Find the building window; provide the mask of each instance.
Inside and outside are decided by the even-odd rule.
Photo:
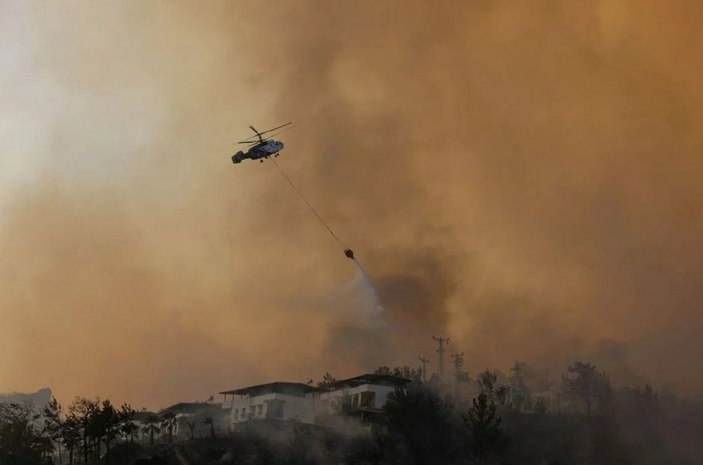
[[[283,419],[283,411],[284,401],[280,400],[273,400],[268,402],[266,414],[267,418],[279,419]]]
[[[238,409],[234,409],[233,414],[233,418],[236,420],[238,417],[239,411]]]
[[[358,408],[359,406],[359,394],[353,394],[351,397],[351,407],[354,408]]]
[[[252,417],[254,417],[255,413],[255,406],[250,406],[249,409],[249,415]]]
[[[372,391],[366,391],[361,393],[360,404],[360,408],[376,408],[375,403],[376,393]]]
[[[246,408],[242,408],[241,413],[241,418],[244,419],[246,418]]]
[[[258,405],[257,415],[260,416],[264,415],[263,414],[263,405]]]

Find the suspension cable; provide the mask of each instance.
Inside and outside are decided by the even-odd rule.
[[[342,250],[345,250],[345,247],[337,236],[327,223],[323,219],[302,193],[291,179],[283,170],[274,159],[270,159],[273,163],[278,169],[281,174],[288,182],[295,191],[305,203],[323,226],[326,228],[336,241]]]

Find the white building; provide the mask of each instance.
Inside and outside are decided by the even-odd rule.
[[[226,406],[217,403],[201,402],[181,402],[166,408],[161,412],[170,412],[174,414],[174,418],[172,434],[174,438],[180,439],[197,438],[210,436],[211,434],[220,435],[228,432],[230,427],[229,420],[229,413]],[[165,423],[160,433],[162,437],[168,437],[168,427]]]
[[[404,388],[411,380],[391,375],[366,374],[338,381],[327,390],[319,393],[317,405],[318,414],[316,423],[320,425],[346,429],[355,428],[359,426],[382,422],[385,416],[383,409],[388,401],[390,394],[396,390]],[[355,420],[350,423],[349,419]]]
[[[339,428],[348,426],[347,419],[354,418],[362,423],[374,422],[383,416],[383,408],[388,400],[389,395],[397,388],[403,388],[410,380],[390,375],[365,374],[357,377],[341,380],[322,390],[307,384],[286,382],[276,382],[221,392],[225,397],[222,406],[230,410],[230,424],[233,429],[250,420],[281,420]]]
[[[307,384],[290,382],[275,382],[266,384],[252,386],[244,388],[221,392],[224,396],[223,408],[230,408],[230,424],[234,430],[237,424],[250,420],[264,419],[297,421],[303,423],[313,424],[315,415],[315,398],[316,388]]]
[[[397,388],[401,388],[411,381],[406,379],[391,375],[365,374],[360,376],[338,381],[332,385],[332,389],[326,392],[320,393],[320,401],[326,404],[329,413],[334,413],[340,403],[345,403],[352,409],[365,409],[380,410],[384,407],[388,400],[388,396]]]

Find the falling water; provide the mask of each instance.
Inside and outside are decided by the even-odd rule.
[[[377,330],[388,327],[383,316],[385,311],[381,303],[377,293],[371,282],[369,277],[361,265],[356,260],[351,249],[346,248],[328,224],[324,220],[307,199],[293,181],[284,171],[275,160],[271,161],[294,190],[308,207],[318,220],[328,231],[343,251],[345,255],[353,261],[357,268],[357,278],[361,286],[361,291],[362,308],[368,308],[367,321],[370,329]]]
[[[370,329],[379,330],[387,327],[387,324],[384,318],[385,311],[380,301],[380,299],[367,274],[359,262],[354,259],[352,260],[357,268],[357,277],[361,285],[360,289],[363,294],[363,299],[366,303],[365,307],[369,309],[367,317]]]

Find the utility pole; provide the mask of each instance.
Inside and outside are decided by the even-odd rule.
[[[439,377],[443,382],[444,376],[444,353],[446,350],[443,345],[449,343],[449,338],[446,338],[433,336],[434,340],[438,341],[439,348],[436,350],[439,354]]]
[[[420,356],[418,357],[422,364],[422,381],[425,382],[426,382],[426,364],[431,360],[422,356]]]

